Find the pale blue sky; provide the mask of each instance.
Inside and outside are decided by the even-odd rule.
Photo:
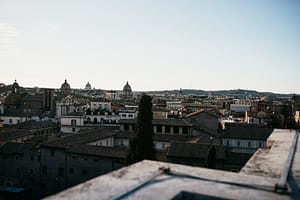
[[[300,1],[284,0],[226,0],[215,1],[211,0],[203,1],[199,0],[191,1],[159,0],[137,1],[114,0],[96,1],[86,0],[79,1],[73,0],[0,0],[0,82],[12,83],[16,78],[20,85],[58,88],[66,77],[72,88],[82,88],[89,80],[93,87],[107,89],[121,89],[128,80],[134,90],[152,90],[189,88],[211,90],[240,88],[287,93],[295,92],[300,93]]]

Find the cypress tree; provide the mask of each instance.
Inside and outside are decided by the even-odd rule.
[[[152,124],[153,115],[152,110],[152,100],[150,96],[144,94],[141,99],[139,105],[139,111],[138,113],[136,127],[134,136],[130,139],[129,147],[126,158],[126,164],[130,164],[146,159],[150,160],[154,160],[155,158],[155,154],[156,152],[154,148],[153,137],[154,134]]]

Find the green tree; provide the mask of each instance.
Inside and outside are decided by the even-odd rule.
[[[155,158],[155,154],[156,152],[154,148],[153,137],[154,134],[152,124],[153,115],[152,110],[152,101],[151,97],[147,95],[143,95],[140,101],[135,132],[134,136],[131,138],[126,158],[126,162],[127,164],[131,164],[146,159],[150,160],[154,160]]]

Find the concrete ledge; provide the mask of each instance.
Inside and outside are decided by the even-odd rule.
[[[173,173],[190,175],[188,176],[177,176],[172,174],[163,174],[154,178],[154,179],[126,197],[125,199],[172,199],[179,195],[183,192],[191,194],[228,199],[289,199],[289,195],[281,195],[273,192],[273,188],[277,180],[270,178],[235,173],[188,166],[151,161],[143,161],[138,163],[99,177],[91,180],[55,195],[47,198],[49,200],[68,199],[72,200],[93,199],[113,199],[129,191],[133,188],[142,184],[157,172],[160,167],[169,167]],[[224,183],[220,183],[220,181],[232,183],[254,185],[263,189],[257,189]],[[217,180],[218,182],[203,180],[203,179]],[[195,179],[189,176],[202,177],[199,179]]]
[[[272,133],[267,140],[267,145],[268,149],[259,149],[251,158],[241,170],[240,173],[245,174],[261,176],[267,177],[278,178],[280,177],[286,165],[286,162],[290,153],[292,144],[294,138],[295,132],[294,130],[282,129],[275,129]]]
[[[49,200],[53,200],[68,199],[72,200],[93,199],[114,199],[124,194],[128,194],[122,199],[186,199],[190,197],[196,198],[241,199],[289,199],[294,198],[293,194],[288,193],[284,195],[280,194],[274,192],[275,187],[285,167],[291,148],[293,139],[295,135],[295,131],[276,129],[270,136],[267,141],[268,149],[261,149],[256,152],[247,163],[240,173],[236,173],[182,165],[161,162],[149,161],[143,161],[99,177],[93,179],[79,185],[47,198]],[[299,184],[300,180],[300,149],[298,140],[298,148],[294,157],[293,172],[293,176]],[[153,174],[159,174],[160,167],[170,168],[171,173],[164,173],[154,177]],[[127,193],[138,186],[141,186],[133,192]],[[146,181],[151,179],[151,182]]]

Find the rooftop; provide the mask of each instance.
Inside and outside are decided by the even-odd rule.
[[[46,143],[44,143],[40,146],[49,147],[60,148],[64,148],[69,147],[76,144],[84,144],[90,142],[96,141],[104,138],[111,137],[117,134],[117,133],[109,129],[104,128],[100,128],[98,129],[94,129],[82,132],[83,133],[77,133],[61,138],[57,139],[57,140]]]
[[[69,199],[75,200],[88,199],[119,199],[192,199],[188,197],[190,195],[194,197],[193,199],[199,199],[205,197],[208,199],[272,199],[290,199],[288,195],[282,195],[273,192],[273,187],[276,183],[277,179],[246,175],[242,174],[235,174],[228,172],[192,167],[180,165],[146,160],[91,180],[55,195],[47,198],[48,200]],[[170,169],[170,172],[162,170],[160,168]]]
[[[199,137],[190,136],[186,135],[178,135],[172,134],[174,135],[166,134],[154,134],[153,140],[156,141],[164,141],[168,142],[173,141],[180,141],[184,142],[193,141]],[[121,138],[128,139],[132,137],[133,137],[134,134],[130,132],[118,132],[118,135],[116,135],[116,138]]]
[[[196,111],[188,114],[188,115],[185,116],[188,118],[190,118],[196,116],[200,114],[207,114],[213,117],[218,119],[218,115],[212,112],[204,110],[205,109],[203,109]]]
[[[286,167],[287,162],[287,158],[292,147],[292,143],[295,135],[295,130],[275,129],[271,136],[267,139],[267,149],[259,149],[246,164],[241,171],[241,173],[246,174],[251,174],[259,176],[279,178]],[[294,159],[293,168],[293,175],[300,186],[300,146],[299,139],[298,139],[296,151]]]
[[[176,142],[172,142],[169,149],[168,154],[168,156],[175,157],[187,158],[202,159],[207,159],[209,153],[212,147],[213,148],[214,147],[216,151],[216,155],[217,159],[225,159],[225,150],[223,146],[214,144],[204,143],[196,143]]]
[[[70,147],[68,150],[69,153],[82,154],[86,155],[99,156],[105,157],[120,158],[126,158],[127,150],[127,149],[116,148],[110,147],[99,146],[91,145],[77,145]]]
[[[20,129],[27,129],[25,130],[32,129],[37,129],[49,127],[55,127],[56,125],[57,124],[52,121],[43,121],[39,122],[34,120],[28,120],[30,121],[25,121],[25,122],[13,125],[10,125],[10,127],[14,127]]]
[[[191,127],[192,126],[188,121],[181,119],[153,119],[152,122],[153,125],[162,125],[179,126],[187,126]],[[118,122],[121,124],[136,124],[136,119],[122,119]]]
[[[0,133],[0,142],[1,140],[5,141],[18,138],[23,137],[28,135],[32,135],[34,134],[29,131],[25,130],[11,129],[7,129],[9,130],[2,130]]]
[[[34,145],[32,144],[22,143],[9,142],[5,143],[5,144],[1,146],[0,150],[0,154],[22,154],[26,151],[28,151],[34,148]]]
[[[222,136],[223,138],[242,139],[262,140],[266,140],[271,134],[273,130],[274,129],[269,128],[255,127],[250,126],[247,126],[243,127],[231,127],[224,130],[222,134],[223,134]]]
[[[293,140],[296,131],[284,130],[275,130],[272,135],[268,138],[268,149],[262,154],[258,152],[253,156],[240,173],[236,173],[174,164],[146,160],[110,173],[103,175],[47,198],[48,200],[69,199],[75,200],[80,199],[179,199],[274,199],[299,199],[299,162],[300,160],[299,147],[296,151],[292,164],[292,173],[289,173],[287,191],[281,192],[275,192],[276,185],[279,183],[284,172],[292,147],[292,143],[299,145],[299,139]],[[291,181],[296,180],[298,184],[292,184]]]

